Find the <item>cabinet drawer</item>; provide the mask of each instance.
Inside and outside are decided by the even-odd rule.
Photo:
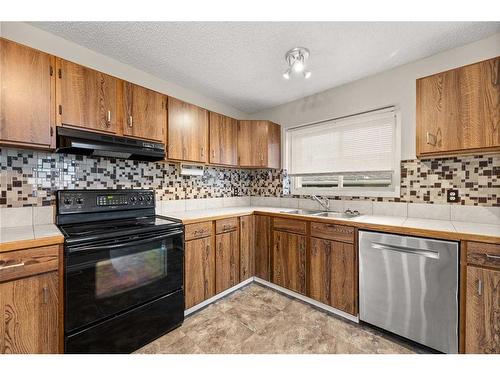
[[[34,275],[51,271],[57,270],[59,261],[59,245],[50,246],[0,253],[0,282]]]
[[[346,226],[334,224],[322,223],[313,222],[311,225],[311,236],[314,237],[333,240],[351,243],[355,242],[354,241],[354,228]]]
[[[212,222],[210,221],[208,222],[199,223],[193,224],[189,224],[185,226],[185,241],[211,236],[213,231],[212,228]]]
[[[278,218],[274,218],[273,223],[273,229],[278,230],[289,232],[301,234],[306,234],[306,228],[307,222],[305,221],[290,219]]]
[[[233,231],[238,229],[238,220],[237,216],[232,218],[222,219],[216,221],[216,234],[218,234]]]
[[[467,263],[482,266],[486,266],[491,267],[500,268],[500,245],[491,244],[476,242],[467,242]]]

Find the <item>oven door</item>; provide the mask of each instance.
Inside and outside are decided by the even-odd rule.
[[[182,230],[177,229],[166,232],[143,235],[143,237],[124,238],[117,240],[88,244],[84,246],[67,248],[65,260],[65,329],[67,333],[112,316],[159,297],[183,289],[183,234]]]

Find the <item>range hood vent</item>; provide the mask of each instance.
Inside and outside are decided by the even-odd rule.
[[[165,149],[163,143],[145,141],[110,135],[105,135],[93,132],[61,127],[57,127],[57,145],[56,152],[60,153],[103,156],[124,159],[151,161],[163,160],[165,157]]]

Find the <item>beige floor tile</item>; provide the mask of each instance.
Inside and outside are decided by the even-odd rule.
[[[263,286],[254,283],[241,289],[186,318],[182,326],[147,345],[136,352],[141,354],[196,353],[255,353],[294,353],[333,354],[402,353],[409,354],[414,352],[410,346],[368,327],[347,321],[314,308],[307,304]]]

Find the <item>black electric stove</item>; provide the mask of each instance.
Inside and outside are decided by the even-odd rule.
[[[183,323],[184,316],[183,261],[184,257],[183,238],[184,227],[180,221],[156,215],[155,208],[154,192],[150,190],[66,190],[57,192],[57,212],[56,221],[65,238],[65,353],[130,353]]]

